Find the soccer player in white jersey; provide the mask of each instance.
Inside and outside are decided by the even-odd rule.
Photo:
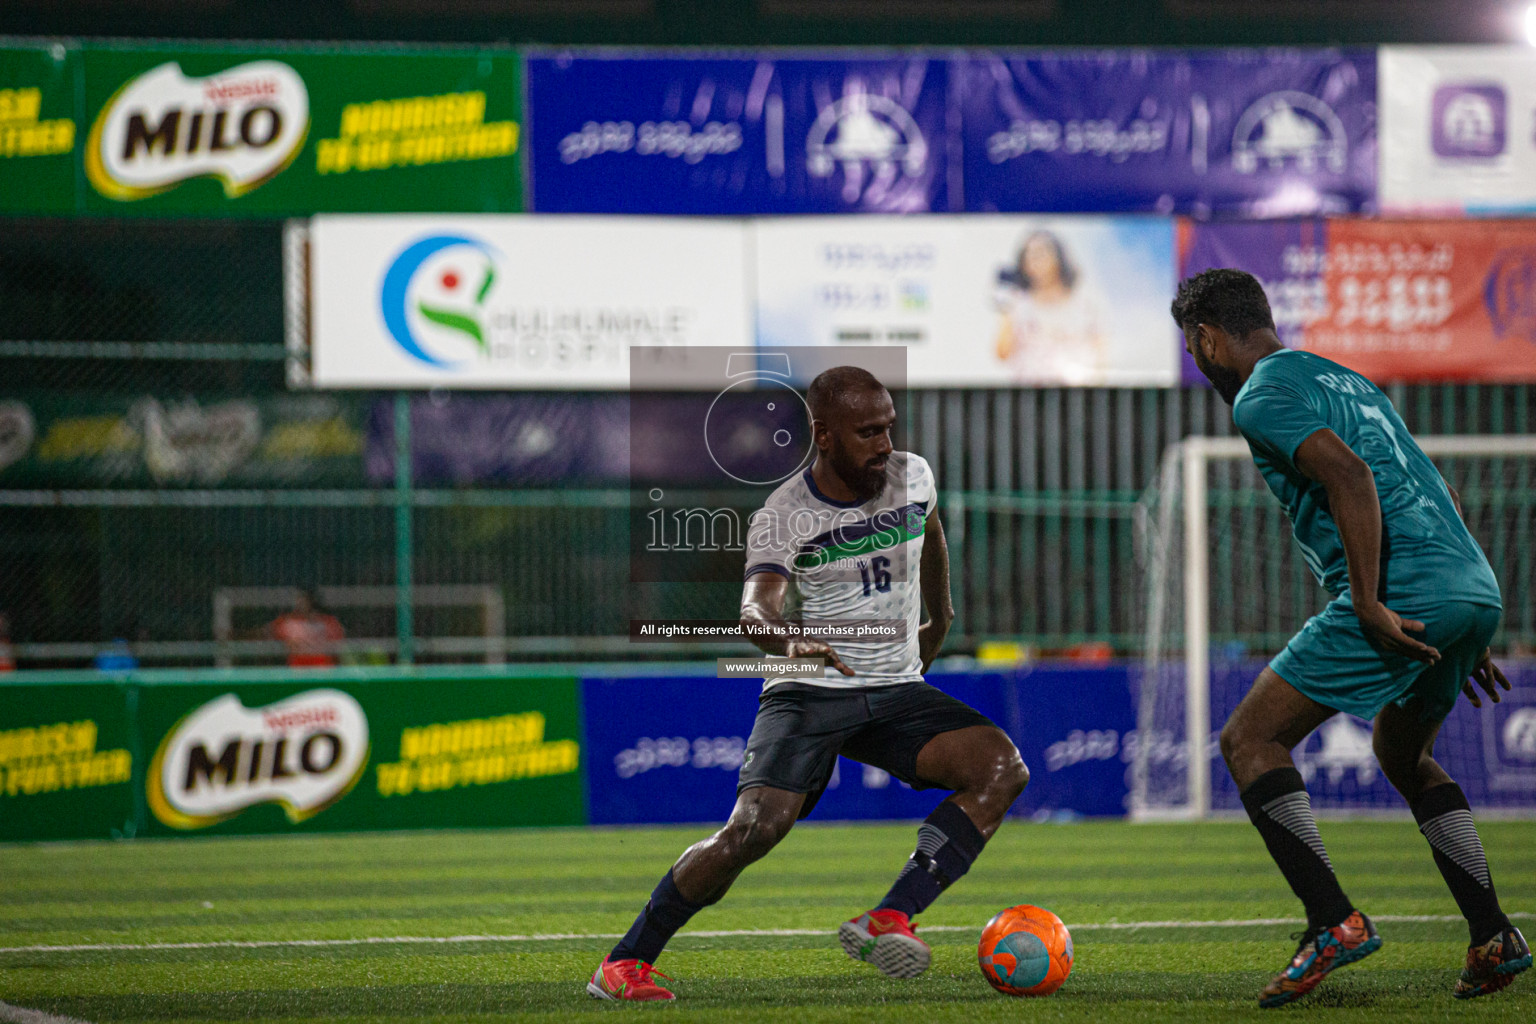
[[[887,390],[866,370],[845,365],[821,373],[806,391],[817,454],[811,467],[781,485],[751,521],[741,619],[756,644],[768,654],[826,659],[823,678],[767,681],[744,757],[735,808],[720,831],[687,849],[659,883],[634,924],[592,976],[587,989],[594,997],[618,1000],[671,1000],[674,994],[656,983],[654,964],[669,938],[699,910],[721,899],[742,870],[768,853],[815,805],[832,776],[839,754],[884,770],[914,787],[952,790],[920,826],[915,850],[880,904],[841,925],[838,937],[847,954],[897,978],[916,977],[930,965],[930,949],[914,933],[912,919],[968,870],[1028,781],[1028,772],[1009,736],[983,715],[923,681],[952,621],[947,552],[936,509],[936,480],[921,456],[891,448],[894,406]],[[825,641],[799,637],[785,615],[791,592],[799,599],[798,623],[896,622],[895,639]]]

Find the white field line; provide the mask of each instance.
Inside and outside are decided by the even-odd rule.
[[[53,1015],[40,1011],[0,1002],[0,1021],[9,1024],[87,1024],[79,1019]]]
[[[321,948],[376,945],[448,945],[486,943],[529,943],[580,940],[615,940],[623,937],[623,933],[535,933],[440,936],[380,936],[339,939],[227,940],[192,942],[0,946],[0,954],[25,953],[121,952],[177,950],[289,948]],[[1232,928],[1299,924],[1298,918],[1255,918],[1218,920],[1172,920],[1070,924],[1072,931],[1128,931],[1151,929]],[[692,930],[679,933],[681,938],[770,937],[834,936],[832,929],[735,929],[731,930]],[[1459,922],[1464,919],[1458,915],[1379,915],[1371,920],[1384,923]],[[922,932],[978,932],[981,926],[919,926]],[[1536,914],[1514,913],[1511,918],[1531,918]]]

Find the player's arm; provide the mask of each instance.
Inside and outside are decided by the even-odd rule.
[[[930,618],[919,627],[918,640],[922,671],[926,673],[940,650],[954,618],[949,575],[949,562],[945,537],[936,508],[927,518],[924,533],[924,543],[920,569],[920,585],[924,604]]]
[[[1377,600],[1380,576],[1382,522],[1380,505],[1371,468],[1331,430],[1324,428],[1311,433],[1296,449],[1293,462],[1303,474],[1321,484],[1327,493],[1329,508],[1340,535],[1345,554],[1354,609],[1365,633],[1383,649],[1432,664],[1440,659],[1438,650],[1408,636],[1404,630],[1425,631],[1424,623],[1406,620]]]
[[[768,654],[795,657],[822,657],[845,676],[851,676],[855,673],[845,665],[831,646],[819,639],[793,639],[790,625],[782,616],[788,592],[789,579],[775,573],[759,573],[745,583],[741,605],[740,622],[744,633],[761,650]]]

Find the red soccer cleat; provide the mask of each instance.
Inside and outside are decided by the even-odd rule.
[[[893,910],[872,910],[842,924],[839,930],[839,939],[846,953],[853,959],[871,963],[887,976],[894,978],[914,978],[926,971],[931,962],[931,952],[927,944],[916,936],[906,914]]]
[[[675,999],[675,994],[652,981],[653,975],[672,980],[655,969],[653,965],[634,959],[625,959],[614,961],[605,958],[592,977],[587,986],[588,993],[595,998],[617,1001],[669,1001]]]
[[[1465,967],[1452,994],[1459,999],[1468,999],[1499,991],[1511,984],[1517,974],[1531,968],[1533,961],[1531,949],[1517,928],[1508,928],[1481,945],[1469,947]]]

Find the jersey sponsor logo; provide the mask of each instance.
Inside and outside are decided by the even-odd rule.
[[[407,355],[424,364],[443,369],[453,369],[465,363],[466,357],[489,358],[489,348],[483,315],[486,301],[496,285],[496,251],[482,240],[460,235],[434,235],[419,239],[405,248],[387,268],[380,286],[380,310],[388,334]]]
[[[303,80],[293,68],[278,61],[262,60],[242,64],[203,78],[187,77],[175,61],[160,65],[128,81],[104,104],[91,129],[85,156],[86,173],[93,186],[104,196],[121,201],[139,200],[168,190],[193,177],[220,178],[226,195],[233,199],[257,188],[284,170],[298,154],[309,131],[309,97]]]
[[[190,830],[208,827],[261,803],[279,803],[292,823],[314,817],[343,797],[360,779],[368,761],[369,731],[366,715],[354,697],[335,689],[319,689],[297,694],[261,708],[246,708],[235,694],[224,694],[189,713],[165,735],[152,761],[147,780],[149,807],[160,821],[174,828]]]

